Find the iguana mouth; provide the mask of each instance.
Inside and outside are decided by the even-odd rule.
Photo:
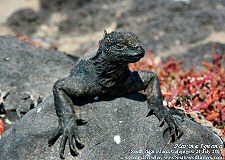
[[[140,52],[142,53],[139,53],[133,56],[133,58],[139,60],[144,57],[144,52]]]
[[[134,63],[138,61],[142,58],[144,57],[144,53],[140,53],[142,54],[138,54],[132,57],[133,58],[129,57],[127,58],[129,59],[127,59],[129,63]]]

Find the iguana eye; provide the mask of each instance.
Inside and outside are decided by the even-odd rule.
[[[121,43],[117,43],[115,46],[118,50],[122,50],[126,48],[126,45],[125,45]]]

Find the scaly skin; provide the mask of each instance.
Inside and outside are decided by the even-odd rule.
[[[68,140],[71,153],[74,156],[78,155],[76,148],[80,149],[85,146],[79,142],[79,137],[78,118],[74,110],[73,101],[79,98],[85,97],[108,96],[122,96],[132,92],[141,91],[143,90],[146,96],[150,112],[154,114],[162,123],[165,122],[168,124],[170,133],[169,135],[174,139],[178,138],[183,134],[180,127],[171,114],[178,114],[175,112],[170,112],[167,108],[163,106],[159,80],[155,73],[148,71],[143,71],[131,72],[128,67],[128,63],[133,63],[138,61],[143,57],[145,52],[138,38],[134,33],[128,32],[112,32],[108,34],[106,31],[103,38],[99,43],[99,48],[96,52],[87,54],[79,59],[72,70],[70,75],[67,77],[59,80],[54,84],[53,89],[54,99],[56,112],[59,119],[58,127],[49,140],[49,146],[53,145],[62,134],[62,138],[59,150],[61,158],[64,158],[64,151],[66,143]],[[75,139],[76,145],[73,142]]]

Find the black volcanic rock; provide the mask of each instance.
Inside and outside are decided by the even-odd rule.
[[[45,98],[51,95],[54,82],[60,78],[67,76],[74,64],[73,60],[64,54],[57,51],[50,51],[43,49],[34,47],[23,41],[11,36],[0,36],[0,91],[1,97],[4,97],[4,106],[7,112],[11,111],[26,112],[35,106],[40,100],[40,98]]]
[[[80,154],[76,159],[79,160],[109,160],[132,159],[136,157],[148,157],[153,160],[155,156],[164,159],[169,157],[181,159],[183,157],[192,157],[196,159],[203,157],[215,159],[221,156],[218,147],[223,147],[223,142],[210,130],[188,119],[186,119],[182,122],[178,120],[182,127],[184,134],[178,141],[168,145],[163,137],[163,131],[167,126],[160,128],[159,126],[159,122],[154,115],[147,117],[146,116],[148,109],[147,104],[142,94],[134,93],[124,97],[97,101],[80,106],[75,110],[78,110],[78,117],[87,121],[88,123],[79,127],[80,131],[80,139],[85,145],[84,149],[78,150]],[[58,151],[59,147],[59,141],[51,147],[49,147],[47,142],[51,135],[55,130],[58,124],[58,122],[54,107],[53,96],[51,96],[30,111],[16,124],[7,131],[3,136],[0,142],[0,159],[21,160],[41,160],[60,159]],[[65,155],[67,159],[75,159],[70,155],[68,146],[66,148]]]

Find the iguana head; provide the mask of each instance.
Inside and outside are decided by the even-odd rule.
[[[140,43],[138,36],[133,33],[129,32],[122,32],[114,31],[110,33],[107,33],[106,30],[103,39],[99,42],[100,44],[99,48],[109,60],[113,62],[124,63],[133,63],[138,61],[143,57],[145,52]]]

